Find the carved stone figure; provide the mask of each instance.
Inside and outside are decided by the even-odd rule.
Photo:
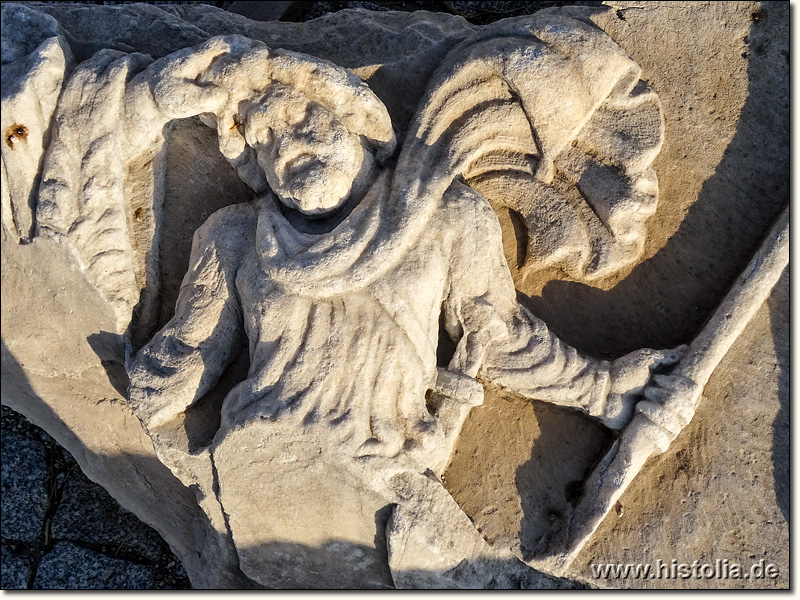
[[[332,62],[239,35],[218,35],[154,60],[147,54],[107,48],[76,58],[55,21],[24,6],[4,7],[4,18],[32,24],[30,40],[4,46],[3,145],[3,224],[14,244],[43,240],[67,250],[82,274],[112,311],[126,359],[127,403],[152,441],[158,459],[178,478],[209,524],[195,544],[231,576],[212,585],[267,587],[515,587],[528,578],[561,574],[650,455],[665,451],[694,415],[702,387],[781,273],[787,232],[779,228],[769,238],[779,250],[765,248],[693,345],[669,350],[642,349],[610,361],[585,356],[562,340],[518,300],[497,213],[509,209],[519,221],[517,268],[527,276],[555,268],[572,281],[591,282],[618,272],[642,258],[648,221],[658,206],[658,181],[652,165],[665,140],[661,104],[632,58],[578,9],[551,10],[462,33],[430,77],[413,118],[401,123],[367,83]],[[466,419],[490,385],[583,413],[618,434],[618,440],[593,473],[570,521],[542,538],[535,557],[488,543],[441,482]],[[216,132],[217,147],[252,193],[252,199],[218,209],[197,229],[174,315],[155,333],[160,238],[170,194],[163,189],[165,127],[194,116]],[[208,401],[245,347],[248,372],[225,388],[222,402]]]
[[[172,94],[196,85],[208,99],[228,92],[222,104],[190,105],[218,130],[221,149],[249,185],[263,194],[253,203],[217,211],[198,232],[174,318],[143,348],[130,368],[130,401],[166,463],[206,496],[216,493],[197,478],[166,431],[216,384],[246,335],[250,356],[249,375],[224,398],[220,428],[208,450],[219,499],[246,575],[266,585],[282,585],[287,561],[296,569],[319,564],[302,552],[293,564],[285,548],[263,548],[281,541],[320,542],[316,535],[346,539],[353,526],[346,520],[274,515],[275,493],[246,493],[241,483],[263,472],[241,465],[257,456],[265,476],[283,478],[342,507],[397,505],[389,533],[389,562],[396,576],[429,563],[392,538],[401,514],[432,484],[424,473],[442,474],[467,410],[483,401],[480,377],[531,397],[579,409],[617,430],[630,422],[638,392],[655,400],[654,411],[665,398],[658,385],[648,383],[653,366],[673,363],[680,354],[642,351],[610,363],[583,357],[555,337],[544,324],[519,305],[505,259],[496,216],[482,196],[454,178],[461,173],[481,187],[513,184],[531,206],[556,202],[550,185],[558,170],[590,182],[600,163],[586,153],[589,144],[632,172],[614,174],[629,190],[626,197],[599,196],[598,207],[624,250],[637,244],[633,223],[620,224],[618,212],[651,214],[655,200],[654,177],[646,167],[660,144],[658,102],[637,84],[636,67],[603,33],[571,19],[541,17],[511,31],[492,31],[456,50],[435,77],[394,166],[390,158],[396,144],[390,119],[378,97],[346,71],[310,57],[273,50],[241,38],[217,39],[144,71],[155,90],[171,80],[183,82]],[[456,346],[448,365],[436,368],[440,319]],[[603,126],[618,129],[627,125],[641,136],[622,145],[604,138]],[[349,471],[343,493],[330,491],[327,470]],[[692,382],[665,377],[659,384],[679,389],[691,407]],[[606,264],[615,247],[597,253],[592,270]],[[442,573],[467,558],[454,550]],[[606,123],[616,109],[629,121]],[[570,60],[568,51],[581,46],[581,61]],[[692,414],[680,404],[675,410],[688,422]],[[494,36],[525,33],[523,40]],[[562,94],[550,93],[558,79]],[[574,261],[586,270],[585,255]],[[330,554],[342,554],[340,541]]]

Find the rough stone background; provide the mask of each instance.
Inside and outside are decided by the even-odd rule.
[[[587,351],[611,357],[640,346],[669,346],[689,340],[752,253],[769,222],[788,197],[788,8],[776,3],[736,2],[743,19],[734,18],[727,6],[705,3],[693,11],[697,35],[687,40],[684,27],[649,29],[640,2],[616,2],[602,27],[638,59],[665,106],[667,142],[658,163],[662,198],[683,198],[656,213],[648,241],[648,263],[605,284],[603,289],[554,281],[541,290],[523,273],[513,273],[531,294],[524,301],[566,340]],[[619,519],[607,519],[576,563],[576,576],[586,584],[608,587],[788,587],[789,470],[788,465],[788,279],[786,275],[719,370],[727,374],[711,380],[696,420],[666,453],[648,463],[647,472],[623,496]],[[82,475],[75,462],[52,438],[3,406],[2,441],[2,588],[181,588],[189,585],[181,566],[155,532],[118,506],[105,491]],[[474,413],[465,431],[464,444],[475,444],[468,473],[448,472],[450,490],[491,541],[514,532],[518,522],[559,516],[545,507],[516,503],[518,489],[548,488],[555,502],[563,502],[565,490],[540,475],[541,459],[527,451],[515,458],[502,444],[487,443],[487,436],[531,436],[558,445],[602,443],[602,430],[579,420],[566,436],[557,410],[538,404],[532,414],[528,403],[499,396]],[[253,19],[302,21],[345,8],[381,10],[433,10],[463,15],[478,25],[556,5],[596,5],[600,2],[452,2],[206,2]],[[782,565],[777,581],[728,582],[615,580],[591,581],[590,562],[653,562],[658,559],[687,561],[726,558],[747,563],[762,559]],[[496,503],[469,493],[471,489],[496,492]],[[748,195],[763,204],[757,215],[741,198]],[[565,297],[583,308],[565,314],[561,307]],[[673,3],[675,21],[685,18],[682,3]],[[750,381],[767,382],[771,389],[753,388]],[[492,428],[492,419],[516,430]],[[564,472],[581,470],[581,465],[564,465]],[[485,479],[480,486],[473,486],[472,475]],[[665,66],[663,56],[680,57]],[[719,517],[724,514],[725,530],[719,531]]]

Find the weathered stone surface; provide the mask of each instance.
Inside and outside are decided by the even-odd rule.
[[[35,5],[37,9],[52,15],[71,36],[71,47],[78,60],[85,60],[100,48],[134,49],[156,58],[202,42],[213,36],[239,34],[265,43],[271,48],[284,48],[329,60],[348,69],[368,83],[393,116],[393,125],[401,132],[405,130],[424,92],[428,80],[450,49],[475,31],[476,27],[462,18],[435,12],[379,12],[348,10],[327,14],[306,23],[252,21],[243,16],[203,4],[188,4],[92,7],[92,19],[86,19],[88,7],[63,4]]]
[[[35,541],[41,533],[48,505],[48,476],[47,463],[45,459],[46,449],[41,443],[11,432],[3,432],[0,441],[3,456],[0,501],[2,508],[2,517],[0,527],[2,531],[2,537],[22,541]]]
[[[269,426],[252,426],[233,433],[215,450],[214,459],[219,473],[220,501],[227,509],[226,514],[244,573],[262,585],[272,588],[320,588],[336,589],[369,588],[393,588],[387,557],[386,542],[380,539],[391,509],[386,500],[368,488],[368,483],[356,478],[350,469],[343,469],[341,456],[318,444],[309,448],[299,439],[292,444],[281,443]],[[252,482],[252,464],[263,464],[271,475],[269,480]]]
[[[78,67],[65,60],[63,92],[37,208],[39,234],[26,246],[26,194],[4,183],[3,286],[3,399],[46,427],[113,496],[164,534],[198,587],[543,587],[567,585],[528,568],[543,533],[563,531],[588,472],[611,439],[605,426],[624,427],[653,364],[676,357],[626,351],[691,342],[787,201],[788,39],[782,7],[770,3],[702,6],[618,3],[608,8],[566,8],[541,17],[478,28],[450,15],[342,12],[306,24],[261,22],[198,5],[95,7],[29,4],[55,17]],[[739,561],[753,560],[764,530],[772,532],[760,555],[780,565],[780,577],[749,584],[785,586],[788,581],[788,503],[785,343],[780,341],[788,313],[779,290],[772,296],[774,348],[739,350],[764,325],[763,308],[717,370],[696,417],[665,454],[649,461],[620,501],[622,531],[610,515],[565,575],[595,584],[591,563],[678,559],[673,544],[694,549],[701,561],[737,549]],[[675,378],[649,383],[638,409],[662,451],[690,418],[699,389]],[[710,435],[713,408],[743,372],[748,389],[776,389],[756,410],[749,402],[725,423],[776,423],[759,429],[753,454],[733,455]],[[737,515],[748,505],[760,515],[750,528],[731,525],[705,502],[681,503],[685,491],[727,498]],[[305,221],[305,215],[334,210],[369,189],[372,196],[341,223]],[[370,88],[316,59],[266,50],[259,42],[211,36],[232,34],[329,59],[365,79]],[[752,487],[740,486],[741,475],[696,479],[728,464],[759,465]],[[440,483],[398,485],[394,472],[441,473]],[[505,262],[495,217],[472,190],[449,185],[457,175],[489,199],[504,231]],[[720,583],[690,579],[614,582],[661,587]],[[523,396],[581,408],[593,417],[520,401]],[[557,341],[539,319],[578,350],[610,360],[585,360]],[[694,472],[682,490],[656,484],[660,467],[666,481]],[[287,160],[301,145],[323,164]],[[4,118],[23,114],[3,88]],[[145,51],[157,59],[192,45],[196,48],[158,62],[128,52]],[[290,212],[270,198],[249,202],[268,185]],[[41,169],[34,146],[23,182]],[[514,351],[497,350],[506,335],[522,340]],[[562,382],[546,369],[563,354]],[[380,190],[380,168],[400,183]],[[329,232],[325,252],[306,251]],[[302,501],[286,501],[304,481]],[[365,427],[339,428],[339,417]],[[656,391],[666,381],[673,401]],[[736,544],[718,545],[721,530]],[[358,242],[375,239],[362,255]],[[770,449],[776,476],[768,478]]]
[[[624,514],[606,519],[592,542],[576,560],[573,572],[601,587],[764,589],[787,589],[789,580],[788,483],[788,389],[788,322],[779,315],[788,308],[788,276],[784,278],[720,366],[721,372],[710,379],[696,418],[665,455],[654,458],[620,501]],[[735,577],[619,579],[602,580],[592,576],[591,563],[651,563],[670,564],[673,558],[682,563],[714,564],[717,559],[746,565],[746,572],[761,560],[776,566],[778,576],[744,579]]]
[[[34,589],[148,589],[153,576],[153,567],[134,564],[124,560],[114,558],[65,541],[58,542],[48,554],[40,562],[34,582]],[[75,570],[76,563],[84,567],[79,570]]]

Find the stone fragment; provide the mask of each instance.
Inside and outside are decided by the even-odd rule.
[[[629,421],[638,391],[654,392],[651,369],[679,353],[627,353],[638,348],[665,348],[692,341],[788,200],[788,8],[769,2],[699,4],[610,2],[604,7],[567,7],[479,28],[449,14],[343,11],[303,24],[253,20],[203,5],[139,6],[3,5],[4,87],[17,79],[15,51],[31,69],[30,88],[3,109],[4,117],[37,102],[44,108],[61,89],[39,196],[31,202],[40,156],[35,152],[6,172],[24,129],[15,128],[3,149],[3,399],[46,427],[113,496],[164,534],[197,587],[542,587],[575,585],[525,568],[542,535],[563,531],[589,471],[613,435]],[[597,582],[593,564],[662,559],[679,547],[701,558],[764,556],[779,565],[780,577],[749,583],[762,587],[788,587],[788,275],[711,376],[694,422],[649,412],[678,437],[664,454],[649,461],[566,575],[597,586],[671,587],[718,584],[714,580]],[[38,23],[65,55],[41,90],[37,38],[6,31],[24,22]],[[371,199],[320,222],[319,214],[361,197]],[[64,521],[65,531],[81,537],[87,532]],[[530,399],[571,406],[542,408]],[[69,72],[68,49],[79,65]]]
[[[273,428],[252,425],[228,436],[214,454],[215,467],[219,475],[219,500],[226,509],[226,515],[243,571],[249,577],[267,588],[344,589],[362,588],[385,589],[393,587],[386,551],[385,531],[390,509],[387,500],[369,489],[369,482],[358,479],[343,461],[339,453],[299,440],[289,443],[275,438]],[[271,474],[269,480],[252,481],[252,464],[265,465]]]
[[[129,561],[111,557],[74,544],[70,542],[63,541],[57,543],[40,561],[34,581],[34,589],[46,590],[65,589],[105,589],[109,590],[120,589],[149,589],[153,576],[153,567],[133,563]]]
[[[48,472],[45,447],[41,443],[15,433],[3,431],[0,441],[3,455],[0,499],[2,514],[0,521],[0,530],[3,538],[33,543],[42,534],[45,516],[49,505]]]

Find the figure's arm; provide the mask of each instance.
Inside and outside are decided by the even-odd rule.
[[[460,339],[449,367],[451,371],[473,377],[481,376],[528,397],[582,410],[612,428],[622,428],[632,417],[635,398],[650,377],[650,367],[661,362],[673,362],[675,353],[646,350],[638,351],[612,362],[582,356],[576,349],[564,343],[540,320],[518,303],[512,278],[503,254],[500,226],[487,202],[476,194],[467,201],[473,208],[469,218],[474,228],[454,238],[450,290],[445,303],[445,323],[452,337]],[[462,189],[461,194],[475,194]]]
[[[183,281],[177,302],[175,316],[137,355],[130,368],[130,403],[147,430],[157,428],[179,415],[213,388],[226,368],[236,356],[243,331],[242,311],[235,287],[235,278],[248,235],[250,206],[239,205],[227,208],[212,215],[194,236],[189,269]]]

